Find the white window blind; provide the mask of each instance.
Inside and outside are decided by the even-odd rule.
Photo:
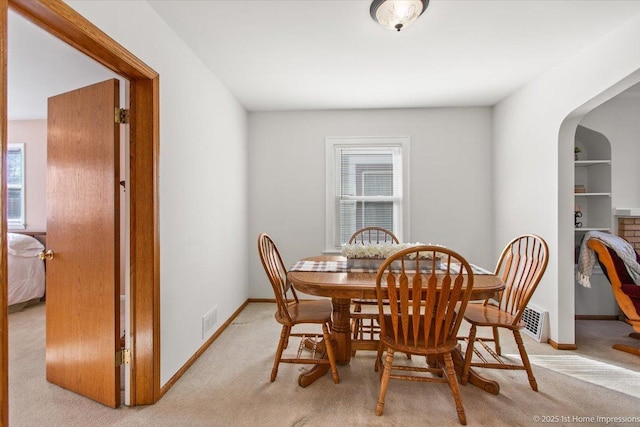
[[[18,229],[25,229],[25,202],[24,197],[25,167],[24,144],[20,143],[8,144],[7,151],[7,219],[9,228]]]
[[[402,240],[405,204],[404,190],[405,185],[404,162],[408,149],[408,138],[381,138],[327,138],[327,250],[336,250],[346,243],[355,230],[368,226],[379,226],[390,230]],[[332,168],[328,163],[334,163]]]

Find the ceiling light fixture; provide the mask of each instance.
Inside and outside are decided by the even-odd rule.
[[[370,10],[371,17],[383,27],[387,29],[399,31],[413,23],[427,8],[429,0],[374,0],[371,5]]]

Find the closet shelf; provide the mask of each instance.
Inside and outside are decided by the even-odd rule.
[[[575,166],[589,166],[607,164],[611,165],[611,160],[608,160],[602,159],[600,160],[578,160],[574,162]]]

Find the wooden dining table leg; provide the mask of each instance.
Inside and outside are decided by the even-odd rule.
[[[298,381],[299,386],[305,387],[311,384],[331,370],[329,364],[316,364],[310,369],[304,372],[299,376]],[[322,353],[322,357],[326,357],[326,351]]]
[[[333,298],[333,311],[332,322],[331,339],[337,364],[349,364],[351,357],[351,338],[350,315],[350,299]],[[301,387],[305,387],[311,384],[331,370],[329,364],[319,364],[313,366],[311,369],[301,374],[298,379],[298,383]],[[326,351],[322,342],[320,346],[323,352],[322,357],[326,357]]]
[[[498,395],[500,388],[499,383],[493,380],[483,377],[476,371],[470,368],[468,382],[493,395]],[[452,356],[455,370],[458,376],[462,376],[464,365],[464,356],[459,348],[452,351]]]
[[[332,339],[336,344],[334,351],[336,359],[336,363],[341,364],[349,364],[352,356],[351,327],[350,311],[351,299],[333,298],[332,301],[333,306],[332,329],[331,333]]]

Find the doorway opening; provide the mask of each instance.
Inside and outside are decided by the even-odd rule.
[[[574,282],[572,287],[558,287],[558,306],[568,308],[558,313],[558,334],[565,343],[572,342],[573,344],[562,344],[557,348],[566,349],[575,349],[575,331],[577,289],[579,285],[575,283],[576,247],[580,243],[575,236],[583,234],[576,228],[575,216],[577,200],[586,197],[576,195],[576,185],[583,185],[576,177],[575,146],[589,150],[598,157],[606,157],[594,143],[588,143],[589,147],[576,143],[577,136],[585,137],[584,127],[594,129],[588,116],[609,101],[622,94],[640,81],[640,69],[630,75],[581,106],[577,108],[566,117],[559,130],[558,157],[558,208],[559,216],[558,251],[562,255],[559,259],[559,270],[560,282],[567,283]],[[594,209],[592,219],[596,219],[597,228],[607,228],[615,233],[611,209],[606,207]],[[604,132],[611,145],[611,163],[602,162],[594,167],[611,168],[611,180],[615,180],[616,161],[615,156],[615,142],[608,133]],[[591,198],[610,197],[609,201],[615,209],[615,181],[610,181],[611,188],[606,196],[594,196]],[[591,183],[598,189],[602,182],[609,183],[608,181],[600,179]],[[589,201],[580,203],[580,209],[584,211],[585,205]],[[593,174],[595,178],[604,176],[601,172]],[[578,153],[578,161],[580,161],[580,154],[584,155],[589,153]],[[606,215],[602,217],[601,212],[607,210]],[[599,207],[597,200],[592,207]],[[608,283],[606,288],[611,292]]]
[[[9,238],[8,275],[9,307],[10,313],[28,302],[46,303],[43,265],[46,261],[40,261],[35,257],[28,258],[34,264],[34,269],[21,269],[24,258],[16,256],[14,248],[20,250],[27,238],[14,233],[32,235],[44,245],[43,252],[52,250],[57,254],[60,244],[47,244],[47,205],[51,205],[51,199],[47,204],[47,154],[48,143],[47,118],[50,114],[48,98],[105,80],[119,80],[120,102],[117,106],[127,108],[128,81],[102,66],[13,12],[9,10],[8,19],[8,72],[8,143],[19,142],[23,148],[22,152],[21,173],[25,181],[20,188],[24,204],[11,203],[22,208],[18,212],[23,219],[21,224],[14,222],[9,224],[9,231],[14,238]],[[120,137],[120,151],[119,172],[114,184],[119,188],[120,222],[119,245],[120,285],[120,303],[105,301],[104,307],[115,305],[119,312],[111,321],[120,325],[117,341],[125,346],[131,342],[124,332],[131,330],[127,325],[129,318],[126,311],[128,291],[128,234],[126,230],[129,209],[124,184],[128,179],[128,125],[117,125]],[[121,372],[122,396],[109,398],[129,405],[130,365],[123,365],[119,368]],[[21,353],[14,347],[21,344],[32,346],[17,337],[17,328],[12,321],[9,330],[14,354]],[[12,395],[16,396],[16,384],[24,384],[16,374],[19,370],[11,366],[15,358],[10,361]],[[89,216],[94,217],[101,202],[86,204],[93,213]],[[83,278],[82,282],[88,284],[98,279],[92,275]],[[96,240],[95,228],[91,227],[90,233],[82,233]],[[91,257],[99,264],[104,264],[106,257]],[[38,326],[45,322],[39,318],[32,318],[33,323]],[[70,340],[70,325],[64,325],[65,334]],[[54,307],[36,311],[43,316]],[[10,219],[16,217],[15,209],[9,208]],[[45,365],[45,361],[32,360],[31,364]],[[73,168],[81,171],[83,164],[75,164]],[[58,260],[51,259],[47,264],[56,263],[60,267]],[[58,225],[68,223],[68,219],[63,219]],[[66,206],[62,214],[71,213]],[[69,237],[66,232],[63,240],[68,241]],[[51,273],[51,268],[46,268],[46,274]],[[116,185],[122,179],[123,186]],[[45,353],[38,348],[37,354]],[[19,255],[29,255],[23,252]],[[33,335],[27,332],[23,335]]]
[[[0,4],[2,8],[0,31],[5,35],[7,30],[7,8],[11,7],[17,13],[129,81],[131,113],[130,132],[132,150],[130,154],[130,184],[128,189],[131,200],[130,248],[131,266],[131,307],[132,363],[135,367],[131,380],[131,405],[153,404],[160,398],[159,311],[159,255],[157,189],[159,110],[159,77],[157,73],[60,0],[44,0],[37,2],[29,0],[1,0]],[[0,318],[0,330],[4,331],[1,357],[3,369],[0,397],[4,424],[8,421],[7,341],[7,313],[5,296],[0,296],[4,314]],[[6,157],[6,139],[7,109],[5,95],[2,110],[2,155]],[[6,89],[6,64],[2,63],[0,74],[1,87]],[[3,200],[0,204],[2,219],[2,229],[6,230],[6,209]],[[6,272],[6,257],[0,257],[0,268]],[[3,36],[1,51],[6,52],[6,38]],[[2,176],[2,190],[6,192],[6,178]],[[6,253],[6,239],[2,239],[2,253]],[[6,290],[6,275],[2,283]]]

